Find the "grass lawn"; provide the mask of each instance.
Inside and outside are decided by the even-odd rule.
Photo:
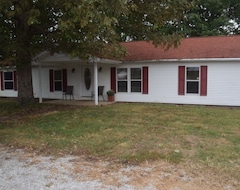
[[[22,108],[16,105],[16,100],[0,98],[0,143],[13,146],[27,148],[43,154],[72,154],[76,155],[83,154],[117,160],[121,162],[139,163],[145,161],[152,161],[162,159],[178,164],[185,164],[189,163],[222,171],[240,180],[240,108],[222,107],[196,106],[160,104],[120,103],[106,106],[90,107],[79,107],[58,105],[38,104]]]

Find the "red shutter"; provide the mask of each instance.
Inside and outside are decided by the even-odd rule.
[[[3,71],[0,71],[0,75],[1,85],[1,89],[3,92],[4,88],[4,82],[3,75]]]
[[[62,82],[63,86],[63,92],[66,92],[67,86],[67,69],[64,69],[62,70],[63,74],[63,84]]]
[[[53,92],[54,90],[54,86],[53,82],[54,84],[53,77],[53,70],[49,70],[49,81],[50,85],[49,83],[50,87],[50,92]]]
[[[15,91],[19,90],[17,88],[17,72],[15,71],[14,70],[13,75],[14,79],[13,77],[14,81],[14,91]]]
[[[116,68],[115,67],[111,67],[111,74],[110,78],[111,82],[111,89],[115,91],[113,92],[116,92]]]
[[[142,94],[148,94],[148,67],[143,67],[142,70],[142,82],[143,80],[142,85]]]
[[[185,93],[185,66],[179,66],[178,71],[178,95],[184,95]]]
[[[201,76],[200,81],[201,79],[200,84],[200,96],[207,96],[207,66],[201,66]]]

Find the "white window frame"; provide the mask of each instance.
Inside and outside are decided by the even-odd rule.
[[[185,93],[189,95],[199,95],[200,93],[200,77],[201,75],[200,70],[200,66],[186,66],[185,73],[186,73],[185,76],[185,84],[186,88],[185,89]],[[188,68],[198,68],[198,78],[196,79],[188,79]],[[189,92],[188,91],[188,82],[198,82],[198,91],[197,93]]]
[[[59,92],[57,91],[62,92],[63,88],[63,71],[61,70],[54,70],[53,73],[53,77],[54,91]],[[61,72],[61,79],[57,80],[56,78],[55,80],[55,74],[56,76],[55,72]],[[56,89],[56,82],[61,82],[61,89]]]
[[[14,90],[14,72],[12,71],[4,71],[3,74],[3,78],[4,90]],[[12,79],[10,80],[6,80],[5,77],[5,73],[7,73],[10,72],[12,73]],[[7,89],[6,86],[6,82],[11,82],[12,84],[12,88],[11,89]]]
[[[143,73],[142,68],[143,67],[132,67],[126,68],[128,67],[124,67],[122,68],[117,68],[116,80],[117,92],[120,93],[142,93],[142,71]],[[140,69],[141,73],[140,75],[140,79],[132,79],[131,72],[132,69]],[[140,86],[140,90],[141,88],[140,92],[132,92],[132,82],[134,82],[135,81],[139,82],[141,83]],[[126,92],[119,91],[119,87],[118,82],[121,81],[119,82],[123,81],[126,82],[127,85]],[[119,72],[118,71],[122,69],[126,69],[126,79],[119,79],[119,75],[118,77]]]
[[[132,67],[128,70],[130,70],[130,78],[129,76],[130,80],[130,86],[129,84],[130,88],[130,92],[133,93],[142,93],[142,68],[140,67]],[[132,79],[131,73],[132,69],[140,69],[140,79]],[[140,82],[140,91],[135,91],[137,92],[132,91],[132,82],[135,82],[133,81]]]
[[[129,84],[128,80],[129,76],[128,72],[128,68],[117,68],[117,77],[116,75],[117,79],[116,82],[117,80],[117,92],[120,93],[127,93],[128,91]],[[126,88],[126,92],[122,91],[119,91],[119,84],[118,83],[121,82],[126,82],[127,87]],[[126,76],[125,74],[125,73],[122,73],[123,76],[120,76],[119,70],[126,70],[126,74]],[[125,80],[125,75],[126,77],[126,78]]]

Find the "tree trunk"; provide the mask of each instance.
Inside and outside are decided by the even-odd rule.
[[[31,37],[29,30],[29,27],[27,23],[27,17],[25,12],[23,11],[16,19],[16,40],[17,44],[16,51],[16,58],[18,86],[18,100],[21,105],[29,104],[34,102],[33,90],[32,81],[32,73],[31,62],[32,58],[30,41]]]
[[[30,104],[34,102],[33,90],[32,79],[32,73],[31,62],[31,58],[27,63],[23,65],[19,65],[17,66],[18,88],[18,101],[21,105]]]

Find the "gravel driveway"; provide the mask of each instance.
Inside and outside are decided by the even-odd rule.
[[[152,190],[156,190],[160,189],[167,190],[200,190],[204,189],[221,190],[234,190],[239,188],[238,183],[237,182],[225,183],[227,182],[220,183],[217,176],[210,174],[203,175],[197,171],[195,172],[187,172],[183,169],[165,162],[158,162],[153,164],[145,163],[140,166],[134,166],[126,165],[90,158],[69,156],[49,157],[39,156],[31,152],[30,153],[19,149],[11,149],[0,145],[0,190],[66,190],[77,190],[81,189],[96,190],[106,189],[107,190],[131,190],[135,189]]]

